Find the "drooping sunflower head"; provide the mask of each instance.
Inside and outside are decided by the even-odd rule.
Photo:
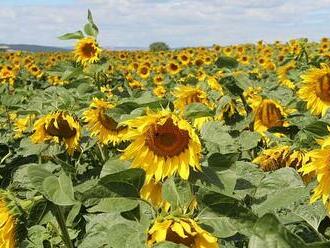
[[[211,107],[211,103],[209,101],[207,97],[207,93],[200,89],[199,88],[187,85],[183,85],[181,86],[177,86],[174,90],[172,94],[177,98],[174,102],[174,104],[175,108],[181,111],[183,111],[185,107],[189,104],[194,103],[201,103]]]
[[[164,218],[156,219],[152,226],[148,232],[148,246],[151,247],[156,244],[162,242],[167,241],[178,244],[184,245],[188,247],[197,248],[218,248],[219,246],[217,240],[217,238],[199,226],[196,221],[190,218],[182,217],[178,217],[168,216]]]
[[[273,171],[286,166],[290,150],[290,146],[278,146],[276,147],[270,148],[262,151],[260,155],[253,160],[253,163],[259,165],[262,170],[267,171]]]
[[[106,114],[106,111],[115,107],[115,105],[111,103],[95,98],[90,105],[90,108],[84,112],[84,119],[87,123],[87,127],[91,133],[91,136],[95,136],[102,144],[107,144],[111,143],[114,145],[116,145],[124,140],[123,136],[127,133],[127,126],[119,126],[118,122],[117,122]]]
[[[98,44],[94,38],[90,37],[86,37],[81,39],[76,43],[74,53],[75,58],[76,56],[77,61],[82,63],[84,65],[98,61],[101,50]]]
[[[140,197],[145,200],[149,202],[154,206],[158,208],[162,208],[163,210],[167,212],[171,206],[170,203],[163,199],[162,194],[162,183],[160,182],[155,182],[152,178],[151,181],[147,183],[144,184],[140,191]]]
[[[132,166],[143,168],[146,172],[146,182],[149,182],[153,176],[157,182],[178,172],[179,176],[184,179],[188,179],[190,167],[196,170],[201,170],[200,162],[201,146],[198,136],[188,122],[168,110],[162,110],[158,112],[153,112],[147,109],[147,115],[123,122],[123,124],[128,125],[129,129],[126,138],[133,141],[124,151],[120,159],[132,160]]]
[[[310,70],[305,74],[300,77],[303,79],[303,85],[298,92],[298,96],[303,100],[307,102],[307,108],[315,115],[320,115],[324,116],[330,106],[330,69],[329,65],[325,64],[321,64],[321,68],[315,68]]]
[[[71,155],[73,154],[74,150],[78,149],[80,137],[81,128],[79,122],[76,120],[69,114],[65,112],[60,111],[54,113],[48,114],[38,119],[34,124],[34,132],[31,136],[32,142],[36,143],[40,143],[44,142],[51,141],[58,143],[64,143],[68,153]]]
[[[280,126],[286,126],[287,122],[283,119],[287,116],[287,113],[281,105],[277,102],[273,100],[269,99],[265,99],[260,102],[260,103],[257,108],[254,109],[255,116],[254,123],[254,129],[262,134],[270,128]]]

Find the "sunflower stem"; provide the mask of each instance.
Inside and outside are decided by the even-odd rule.
[[[102,147],[98,142],[98,146],[101,156],[103,164],[106,160],[106,158]]]
[[[58,223],[61,230],[62,236],[61,236],[63,241],[66,245],[69,248],[74,248],[73,244],[72,243],[69,235],[68,230],[66,226],[65,219],[62,207],[55,204],[54,205],[54,213]]]

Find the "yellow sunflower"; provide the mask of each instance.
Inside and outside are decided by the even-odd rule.
[[[168,217],[156,219],[152,226],[148,232],[148,247],[153,247],[155,244],[166,241],[172,242],[178,244],[184,245],[188,247],[199,248],[218,248],[219,246],[216,238],[208,232],[200,227],[196,222],[196,221],[190,218],[182,217],[166,216]]]
[[[172,75],[174,75],[180,72],[181,69],[179,64],[175,61],[170,61],[167,65],[167,72]]]
[[[0,247],[3,248],[13,248],[17,247],[16,244],[16,237],[15,232],[16,228],[16,220],[14,216],[8,207],[8,204],[2,196],[0,196]]]
[[[258,106],[254,111],[255,113],[254,126],[254,130],[259,132],[262,134],[270,128],[278,126],[287,126],[288,124],[284,119],[291,110],[289,111],[290,110],[285,111],[283,107],[280,104],[273,100],[269,99],[265,99],[261,101],[261,102]]]
[[[209,101],[207,97],[207,93],[200,89],[196,87],[187,85],[182,85],[184,86],[177,86],[174,90],[172,94],[176,99],[174,103],[175,108],[181,111],[183,111],[185,107],[189,104],[194,103],[201,103],[206,105],[207,106],[212,107],[212,105]]]
[[[174,100],[174,105],[176,109],[181,111],[182,113],[186,106],[192,103],[201,103],[213,109],[213,105],[208,100],[206,92],[196,87],[190,86],[177,86],[174,90],[173,94],[176,98],[175,102]],[[194,119],[194,121],[193,126],[201,130],[202,126],[207,122],[213,119],[211,118],[213,117],[199,117]]]
[[[52,141],[58,143],[62,142],[64,143],[68,153],[72,155],[74,151],[78,148],[79,144],[80,135],[81,129],[79,122],[74,119],[70,114],[63,112],[56,112],[51,114],[48,114],[38,119],[34,124],[34,132],[31,136],[32,142],[36,143],[40,143],[48,141]]]
[[[293,60],[291,61],[285,65],[279,67],[277,70],[278,79],[279,79],[281,85],[285,86],[291,89],[295,89],[295,85],[294,84],[288,77],[288,73],[292,70],[296,68],[296,62]]]
[[[156,96],[161,98],[165,96],[166,92],[166,91],[165,87],[161,85],[157,85],[153,90],[153,94]]]
[[[89,109],[84,112],[84,119],[87,123],[87,127],[91,133],[91,136],[96,136],[99,141],[103,144],[107,144],[111,143],[114,145],[116,145],[124,140],[123,136],[127,133],[127,127],[123,126],[119,126],[118,123],[106,114],[106,111],[115,107],[113,104],[99,99],[94,98],[91,104]]]
[[[32,115],[28,115],[25,117],[16,119],[14,125],[14,131],[15,133],[14,138],[20,138],[22,137],[24,132],[26,131],[33,120],[34,120],[35,116],[34,114],[30,114]]]
[[[170,203],[163,199],[162,194],[162,183],[160,182],[155,182],[153,179],[149,182],[144,184],[140,191],[140,197],[145,200],[149,202],[154,206],[162,209],[167,212],[171,206]]]
[[[129,131],[125,137],[133,141],[123,152],[121,159],[128,160],[133,159],[132,163],[132,167],[138,167],[143,168],[146,172],[146,183],[150,182],[151,178],[155,177],[155,182],[159,182],[160,180],[170,176],[177,172],[181,178],[188,179],[190,173],[189,168],[191,167],[195,170],[201,170],[200,160],[201,150],[201,144],[198,137],[188,122],[168,110],[162,110],[156,113],[148,110],[146,115],[122,123],[129,126]]]
[[[81,62],[84,65],[91,63],[93,63],[99,60],[99,56],[101,52],[101,50],[98,44],[94,38],[90,37],[87,37],[80,39],[75,46],[74,54],[75,58],[76,56],[77,62]]]
[[[321,68],[315,68],[310,70],[305,74],[300,77],[303,79],[303,85],[299,91],[298,96],[303,100],[307,102],[307,108],[315,115],[320,115],[324,116],[330,106],[330,69],[329,65],[325,64],[321,64]]]
[[[308,153],[312,161],[302,166],[300,170],[303,174],[303,175],[307,175],[311,173],[315,173],[318,183],[317,187],[313,190],[313,194],[310,200],[311,204],[321,198],[323,203],[327,208],[327,210],[330,214],[330,203],[329,199],[330,191],[330,181],[329,179],[330,175],[330,171],[329,167],[330,163],[330,148],[329,146],[330,138],[326,138],[326,144],[328,145],[323,146],[319,149],[314,150]]]

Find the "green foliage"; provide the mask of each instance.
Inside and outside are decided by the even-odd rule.
[[[166,51],[170,49],[170,47],[164,42],[155,42],[149,45],[149,50],[153,52],[164,51]]]

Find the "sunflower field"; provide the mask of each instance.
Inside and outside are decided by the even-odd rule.
[[[81,31],[65,34],[59,39],[70,40],[75,44],[73,51],[48,53],[0,52],[0,248],[78,247],[83,248],[177,248],[181,247],[202,248],[244,248],[309,248],[330,247],[330,39],[324,38],[317,42],[301,39],[268,44],[262,41],[252,44],[187,48],[164,51],[107,51],[98,42],[98,29],[89,10],[87,22]]]

